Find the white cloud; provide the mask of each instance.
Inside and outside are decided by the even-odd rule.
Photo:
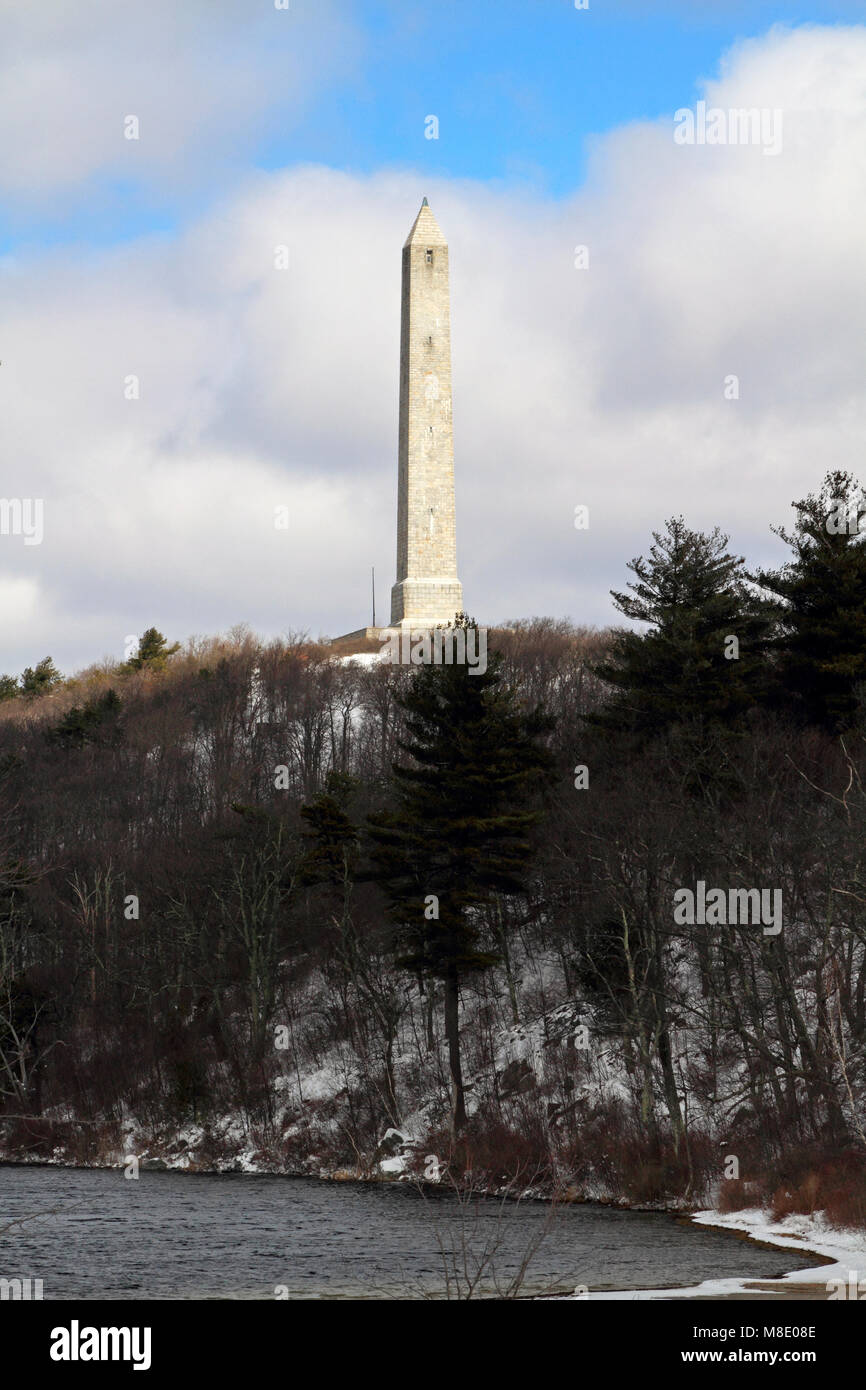
[[[786,116],[783,153],[766,159],[760,149],[675,146],[671,120],[631,125],[596,142],[587,187],[565,204],[478,185],[390,172],[367,178],[315,167],[255,177],[178,240],[155,239],[87,256],[65,250],[0,266],[7,324],[0,385],[5,495],[45,497],[45,543],[0,554],[5,575],[40,582],[40,628],[9,628],[1,668],[18,670],[48,652],[66,666],[122,651],[123,637],[154,622],[173,637],[225,629],[244,619],[261,632],[352,630],[369,616],[369,566],[375,562],[381,615],[394,575],[400,247],[425,192],[451,245],[458,543],[467,608],[483,621],[545,612],[604,623],[613,617],[608,594],[666,516],[682,511],[696,527],[722,526],[754,561],[785,558],[768,528],[832,466],[860,468],[866,427],[863,251],[866,28],[771,33],[734,51],[706,98],[720,105],[781,105]],[[577,503],[590,505],[590,531],[574,531]],[[724,380],[732,372],[740,378],[740,400],[724,400]],[[274,506],[291,508],[289,532],[274,530]],[[590,246],[590,270],[574,269],[574,247]],[[140,377],[140,400],[124,400],[124,378]],[[274,269],[274,246],[290,248],[289,270]]]
[[[8,641],[12,633],[19,641],[28,639],[39,610],[39,587],[37,582],[29,578],[0,575],[0,624]],[[9,545],[9,539],[3,536],[3,545]]]
[[[191,186],[232,163],[257,134],[289,122],[316,88],[353,68],[361,40],[336,0],[293,0],[289,10],[277,10],[272,3],[250,4],[248,0],[157,0],[131,5],[112,0],[42,0],[36,5],[22,5],[20,0],[1,0],[0,15],[0,188],[18,198],[66,198],[97,173],[133,183],[159,177],[163,189],[171,178]],[[123,121],[130,115],[139,118],[139,139],[126,139]]]

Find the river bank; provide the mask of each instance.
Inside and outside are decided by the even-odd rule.
[[[738,1235],[761,1246],[812,1258],[815,1263],[807,1267],[791,1270],[779,1279],[714,1278],[691,1287],[612,1291],[587,1294],[590,1299],[613,1300],[685,1300],[845,1301],[866,1300],[866,1231],[850,1229],[839,1229],[829,1226],[822,1214],[789,1216],[778,1222],[772,1222],[769,1213],[756,1208],[730,1214],[708,1211],[694,1212],[689,1219],[694,1226]]]

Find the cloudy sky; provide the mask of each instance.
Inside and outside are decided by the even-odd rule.
[[[459,563],[467,608],[482,622],[546,614],[602,625],[614,618],[608,591],[672,513],[700,529],[719,524],[752,562],[781,562],[786,550],[768,529],[833,466],[866,473],[866,4],[653,0],[476,0],[431,4],[392,0],[155,0],[133,7],[110,0],[0,0],[0,423],[4,498],[44,500],[43,543],[0,533],[0,671],[18,672],[49,652],[66,672],[123,653],[124,638],[154,623],[173,638],[220,632],[244,620],[262,635],[343,633],[369,620],[369,569],[375,564],[381,618],[394,579],[400,248],[425,194],[450,244]],[[702,101],[724,112],[753,106],[778,115],[781,150],[765,154],[765,144],[678,144],[673,115]],[[589,507],[589,530],[574,529],[575,506]],[[288,508],[289,529],[274,528],[275,507]]]

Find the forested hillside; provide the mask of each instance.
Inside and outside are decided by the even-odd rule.
[[[866,558],[858,529],[840,525],[836,499],[857,489],[853,479],[834,474],[799,509],[785,568],[752,576],[723,536],[694,533],[677,517],[658,534],[616,604],[638,626],[600,634],[549,620],[514,622],[488,634],[488,671],[347,660],[304,638],[264,644],[243,633],[174,650],[152,629],[132,661],[63,681],[45,662],[0,688],[0,1146],[9,1156],[119,1162],[129,1152],[192,1168],[228,1162],[332,1173],[446,1172],[634,1201],[719,1198],[728,1207],[766,1197],[780,1209],[822,1206],[844,1221],[866,1220],[866,743]]]

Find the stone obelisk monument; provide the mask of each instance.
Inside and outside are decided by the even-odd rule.
[[[425,198],[402,251],[402,297],[400,366],[397,579],[391,594],[391,628],[425,629],[450,623],[463,608],[462,587],[457,576],[452,415],[448,246]]]

